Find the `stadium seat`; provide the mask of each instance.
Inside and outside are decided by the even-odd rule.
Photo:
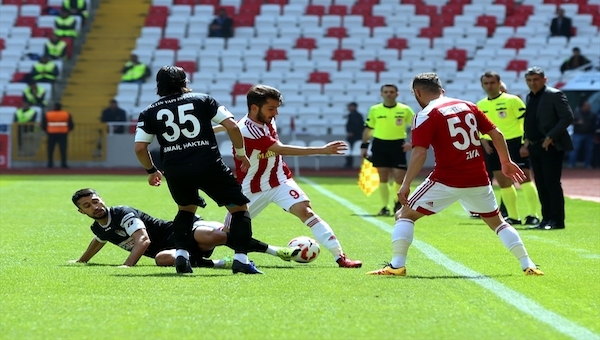
[[[23,17],[18,17],[14,25],[14,26],[19,27],[29,27],[33,29],[33,28],[37,27],[37,18],[35,17],[29,17],[21,16]]]
[[[148,16],[161,16],[165,17],[169,16],[169,7],[167,6],[151,6],[148,13]]]
[[[516,15],[508,17],[507,17],[504,22],[504,26],[511,27],[517,27],[524,26],[528,20],[528,16],[523,16]]]
[[[491,38],[494,34],[496,29],[497,23],[496,18],[495,16],[485,15],[481,15],[477,17],[476,26],[481,26],[487,28],[487,36]]]
[[[175,62],[175,65],[180,67],[184,69],[187,74],[190,75],[190,82],[191,80],[193,83],[193,76],[191,76],[191,75],[197,71],[197,66],[195,61],[189,61],[179,60]]]
[[[159,40],[158,49],[178,50],[179,50],[180,46],[179,45],[179,39],[175,38],[163,38]]]
[[[34,27],[32,30],[32,37],[44,37],[48,38],[52,36],[53,34],[54,29],[49,27]]]
[[[341,71],[342,61],[353,60],[354,60],[354,55],[353,50],[347,49],[338,49],[333,51],[332,60],[336,61],[337,63],[337,68],[335,68],[339,71],[340,69]]]
[[[235,17],[234,24],[238,17],[239,16],[252,16],[252,17],[256,16],[261,13],[260,12],[261,8],[261,3],[249,3],[245,0],[242,5],[239,7],[238,12],[238,16],[237,16]]]
[[[234,23],[234,27],[254,27],[255,25],[255,17],[254,15],[250,15],[244,14],[246,15],[239,15],[235,17]],[[270,27],[271,30],[273,30],[273,27]],[[277,31],[275,28],[275,33],[277,33]]]
[[[145,20],[144,25],[144,26],[151,27],[159,27],[164,29],[166,25],[167,21],[167,17],[166,16],[156,15],[148,15]]]
[[[314,71],[316,72],[311,72],[309,75],[308,82],[311,83],[318,83],[322,85],[330,82],[330,74],[327,72]]]
[[[440,15],[445,16],[450,16],[454,17],[454,16],[463,14],[463,4],[457,3],[447,3],[447,4],[441,7]]]
[[[18,95],[5,95],[2,99],[0,103],[0,106],[6,106],[21,107],[22,103],[22,96]]]
[[[340,40],[348,36],[347,31],[345,27],[331,27],[327,29],[325,37],[331,37],[340,39]]]
[[[426,38],[430,39],[431,41],[435,38],[437,38],[442,36],[443,28],[442,26],[436,26],[434,27],[429,27],[421,28],[420,30],[419,37]]]
[[[365,71],[374,72],[376,73],[376,82],[380,82],[380,73],[385,71],[386,69],[386,65],[385,61],[379,60],[370,60],[372,61],[367,61],[365,64]]]
[[[336,4],[334,5],[330,5],[328,9],[327,14],[332,15],[336,15],[345,16],[347,13],[348,15],[348,9],[346,5],[340,5]]]
[[[280,49],[270,49],[266,51],[265,59],[267,63],[267,70],[271,70],[271,62],[275,60],[287,60],[287,54],[286,50]]]
[[[355,15],[367,16],[371,16],[372,14],[372,9],[373,5],[371,4],[362,4],[358,3],[354,5],[353,5],[351,9],[350,14]]]
[[[446,59],[450,60],[454,60],[457,61],[458,65],[458,70],[462,70],[464,67],[466,63],[468,55],[467,51],[463,49],[454,48],[446,51]]]
[[[517,50],[522,49],[524,48],[526,43],[526,38],[512,37],[507,40],[504,46],[504,48],[516,49]]]
[[[523,60],[513,59],[514,60],[510,60],[506,68],[507,71],[515,71],[519,73],[526,70],[528,66],[528,62],[527,60]]]
[[[580,4],[580,5],[578,9],[578,14],[590,14],[597,17],[600,12],[600,5],[598,4]]]
[[[320,16],[318,17],[325,15],[325,6],[321,5],[308,5],[307,7],[306,5],[305,15],[309,15]]]
[[[438,15],[438,10],[437,6],[433,5],[419,4],[417,4],[415,10],[415,14],[420,15],[425,15],[434,18]]]

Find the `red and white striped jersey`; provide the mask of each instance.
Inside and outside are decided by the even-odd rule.
[[[284,161],[282,156],[267,149],[279,141],[276,129],[276,124],[274,118],[270,124],[262,124],[254,122],[246,115],[237,123],[244,138],[246,154],[250,161],[251,166],[247,172],[240,171],[241,162],[235,159],[237,181],[241,184],[244,194],[261,192],[278,186],[290,178],[292,178],[292,173]]]

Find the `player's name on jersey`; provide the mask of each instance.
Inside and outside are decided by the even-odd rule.
[[[189,93],[178,97],[169,99],[162,99],[150,105],[149,108],[153,108],[161,105],[174,103],[178,101],[184,100],[193,95],[190,95]]]
[[[257,154],[257,159],[266,159],[271,157],[275,157],[276,155],[276,153],[272,151],[268,151]]]
[[[202,140],[198,141],[194,141],[180,144],[176,144],[164,147],[163,152],[179,151],[193,147],[207,146],[211,145],[210,144],[208,140]]]

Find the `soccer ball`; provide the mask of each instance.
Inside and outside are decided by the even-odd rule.
[[[298,247],[302,250],[295,256],[291,259],[299,263],[308,263],[313,261],[317,258],[320,253],[320,247],[318,243],[313,239],[309,237],[305,236],[300,236],[293,239],[288,243],[288,247]]]

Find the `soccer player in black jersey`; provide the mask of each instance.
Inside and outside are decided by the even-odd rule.
[[[163,66],[156,74],[157,93],[161,98],[140,113],[136,130],[134,150],[139,161],[149,174],[148,181],[150,185],[159,186],[163,175],[154,165],[148,146],[156,137],[160,146],[160,153],[165,177],[172,196],[179,210],[173,221],[175,231],[176,259],[176,273],[192,273],[186,241],[191,230],[197,208],[206,206],[204,199],[198,195],[198,190],[202,190],[220,206],[225,206],[232,215],[230,229],[232,244],[235,253],[232,268],[233,273],[262,274],[247,257],[248,247],[252,234],[251,221],[247,206],[249,200],[242,192],[240,184],[236,181],[231,170],[223,162],[212,127],[212,121],[225,127],[235,148],[235,158],[242,163],[242,170],[246,172],[250,164],[245,152],[243,138],[232,114],[209,94],[195,93],[187,87],[186,73],[181,67],[171,66]]]
[[[135,265],[142,256],[147,256],[153,258],[158,266],[171,266],[175,265],[174,233],[173,222],[155,218],[137,209],[127,206],[116,206],[108,207],[95,190],[88,188],[79,190],[73,194],[72,201],[78,208],[79,212],[86,215],[95,220],[90,228],[95,236],[79,259],[72,261],[86,263],[103,248],[108,241],[130,252],[122,267],[130,267]],[[193,228],[187,243],[192,266],[199,267],[226,267],[232,263],[226,259],[215,261],[208,259],[216,246],[223,245],[231,246],[227,230],[222,223],[213,221],[203,221],[199,216],[195,216]],[[247,251],[267,253],[280,258],[285,261],[289,261],[301,250],[298,248],[278,247],[269,245],[252,238]]]

